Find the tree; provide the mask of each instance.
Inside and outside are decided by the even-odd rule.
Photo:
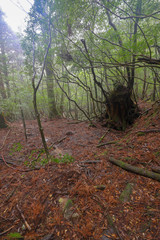
[[[57,115],[58,111],[56,88],[58,86],[70,102],[69,106],[70,110],[78,108],[87,118],[100,115],[106,106],[111,121],[116,119],[122,123],[122,128],[132,120],[125,119],[121,119],[121,116],[132,113],[133,118],[137,116],[137,108],[132,99],[132,95],[135,85],[137,89],[141,87],[143,92],[146,87],[142,81],[146,80],[149,75],[154,75],[154,82],[151,80],[149,84],[154,84],[154,93],[156,90],[156,85],[159,80],[158,74],[159,70],[154,68],[159,64],[158,55],[155,51],[158,53],[159,45],[157,31],[159,24],[159,11],[155,10],[160,6],[159,0],[146,1],[138,0],[134,1],[130,0],[115,0],[111,1],[107,0],[91,0],[87,1],[81,0],[66,0],[44,1],[36,0],[30,14],[30,26],[34,25],[37,28],[35,41],[37,45],[36,55],[38,60],[37,64],[42,65],[44,52],[48,31],[48,23],[50,23],[52,41],[46,61],[45,69],[47,84],[49,108],[49,114],[50,118]],[[128,101],[127,105],[128,111],[124,105],[126,101],[119,101],[117,96],[122,95],[122,92],[114,97],[112,91],[114,88],[117,95],[117,89],[124,89],[124,97],[127,96]],[[118,107],[114,107],[113,99],[117,101]],[[53,92],[53,77],[55,79]],[[122,109],[126,109],[124,115]],[[147,69],[146,74],[143,68]],[[116,113],[118,115],[115,119]]]

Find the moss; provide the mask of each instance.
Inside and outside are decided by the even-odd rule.
[[[139,132],[138,131],[137,136],[144,136],[145,134],[145,132]]]

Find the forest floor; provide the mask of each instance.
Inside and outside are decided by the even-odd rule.
[[[45,136],[52,157],[48,163],[42,148],[42,144],[36,121],[26,121],[28,141],[26,143],[23,131],[23,126],[21,122],[12,123],[9,128],[0,130],[0,239],[53,240],[71,240],[90,239],[107,240],[112,239],[135,240],[156,240],[160,239],[160,185],[158,181],[129,172],[113,164],[109,160],[112,158],[123,161],[132,165],[150,170],[154,167],[160,167],[160,102],[152,104],[140,103],[143,114],[135,121],[134,125],[123,132],[112,130],[102,126],[100,122],[95,122],[96,127],[91,127],[88,122],[80,122],[64,119],[56,119],[52,121],[42,120]],[[107,144],[98,147],[102,142]],[[127,194],[123,199],[125,189]]]

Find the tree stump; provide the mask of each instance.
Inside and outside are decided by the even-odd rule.
[[[131,93],[128,88],[122,85],[118,85],[110,94],[106,104],[106,112],[107,122],[107,126],[118,130],[125,130],[127,126],[133,123],[135,119],[139,116],[139,110],[137,106],[133,101],[131,97]]]

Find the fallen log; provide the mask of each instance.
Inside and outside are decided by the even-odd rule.
[[[109,161],[114,164],[124,169],[125,170],[141,175],[155,180],[160,181],[160,174],[156,173],[153,172],[145,169],[133,166],[124,162],[120,160],[115,160],[117,159],[110,158]]]
[[[160,129],[150,129],[148,130],[139,130],[135,132],[137,133],[155,133],[160,132]]]
[[[151,168],[153,172],[159,173],[160,175],[160,166],[152,166],[152,168]]]
[[[102,146],[114,144],[115,144],[119,141],[110,141],[105,143],[99,144],[96,146],[98,148]]]

